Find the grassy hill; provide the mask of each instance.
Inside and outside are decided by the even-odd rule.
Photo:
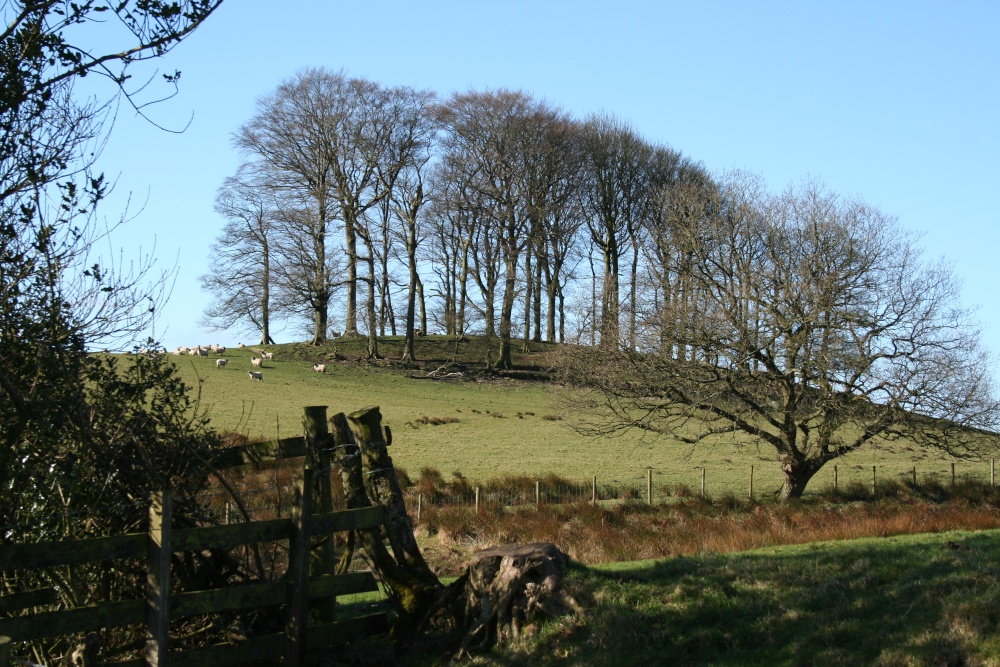
[[[548,356],[555,346],[533,343],[527,352],[515,348],[515,372],[500,374],[487,370],[486,359],[497,354],[479,337],[459,342],[443,336],[428,336],[416,340],[418,363],[404,368],[390,360],[400,357],[402,338],[380,339],[380,350],[387,360],[364,360],[365,339],[339,340],[322,347],[299,344],[268,346],[275,359],[263,363],[264,382],[249,380],[251,348],[227,349],[228,366],[216,368],[215,357],[171,356],[186,382],[200,388],[201,406],[217,430],[241,432],[255,439],[300,435],[303,406],[327,405],[331,414],[377,404],[394,437],[391,453],[396,463],[414,476],[422,467],[435,467],[447,477],[455,470],[476,481],[511,475],[543,476],[550,473],[582,481],[597,475],[599,484],[644,484],[647,466],[653,469],[655,488],[700,487],[704,469],[708,495],[746,495],[752,465],[755,493],[763,497],[781,486],[780,473],[771,451],[726,443],[693,447],[635,432],[619,438],[591,439],[573,430],[585,418],[573,409],[573,391],[552,381]],[[919,478],[950,479],[952,460],[945,455],[900,444],[874,451],[864,450],[837,462],[838,484],[871,484],[874,465],[880,479],[911,479],[914,466]],[[989,479],[989,461],[958,463],[957,474]],[[813,490],[833,485],[834,467],[829,464],[810,485]],[[325,374],[312,371],[312,362],[326,362]],[[439,375],[458,374],[449,379],[428,379],[436,369]]]

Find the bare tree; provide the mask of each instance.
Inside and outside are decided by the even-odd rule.
[[[620,345],[620,299],[621,261],[633,247],[632,243],[640,227],[649,194],[648,169],[651,147],[624,122],[609,115],[592,116],[586,123],[585,160],[586,181],[584,188],[588,224],[592,241],[599,250],[603,261],[603,286],[601,297],[600,346],[611,349]]]
[[[386,156],[379,168],[379,177],[384,188],[389,191],[389,202],[397,224],[394,235],[401,242],[408,276],[405,318],[405,340],[402,361],[412,361],[416,359],[414,344],[417,296],[421,287],[418,270],[418,252],[423,236],[418,216],[429,198],[425,186],[425,176],[434,154],[437,123],[432,107],[434,96],[428,92],[402,88],[393,91],[397,109],[394,115],[394,125]]]
[[[227,179],[217,193],[215,209],[227,221],[211,248],[212,271],[200,277],[201,287],[213,297],[204,314],[203,324],[220,330],[234,327],[248,327],[260,333],[262,345],[273,343],[270,331],[271,311],[271,290],[272,236],[274,232],[274,204],[269,198],[269,189],[262,184],[248,180],[243,174]]]
[[[304,294],[313,319],[313,344],[319,344],[327,338],[328,312],[334,280],[328,272],[327,245],[336,210],[337,124],[343,116],[351,112],[350,105],[340,95],[343,82],[343,75],[331,75],[324,70],[305,70],[282,82],[274,92],[257,100],[257,113],[234,134],[234,143],[248,160],[244,170],[255,173],[255,181],[267,183],[282,215],[282,227],[291,238],[283,238],[283,245],[289,252],[285,259],[296,258],[297,264],[285,268],[285,275],[295,280],[295,291]]]
[[[537,183],[546,158],[545,136],[550,126],[565,120],[561,112],[518,91],[501,90],[455,94],[443,108],[443,118],[447,127],[444,159],[453,173],[459,174],[482,207],[480,238],[496,242],[503,268],[503,286],[499,324],[500,348],[496,365],[504,370],[512,367],[510,343],[513,323],[512,317],[521,260],[530,241],[532,228],[530,188],[533,182]],[[487,320],[492,303],[486,302]],[[526,271],[523,277],[530,281],[530,272]],[[480,248],[493,248],[490,243]]]
[[[698,359],[680,359],[670,349],[647,355],[628,351],[591,357],[592,366],[579,366],[596,385],[609,418],[599,427],[604,431],[637,426],[687,442],[751,443],[774,449],[784,474],[783,499],[797,498],[822,465],[859,448],[904,438],[960,456],[972,456],[995,447],[999,409],[991,383],[991,365],[979,345],[978,333],[968,311],[958,305],[959,286],[946,264],[924,262],[912,236],[900,230],[894,220],[865,202],[843,199],[812,183],[763,198],[754,182],[731,177],[724,185],[719,210],[698,225],[679,230],[677,239],[691,256],[690,279],[701,301],[697,318],[676,330],[676,344],[701,353]],[[684,301],[671,301],[664,308],[688,308]],[[685,319],[684,313],[667,313],[670,321]]]

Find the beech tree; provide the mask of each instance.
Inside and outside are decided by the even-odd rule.
[[[643,354],[631,350],[586,355],[588,362],[577,364],[570,375],[598,390],[591,395],[605,412],[592,426],[602,432],[638,427],[688,443],[748,443],[774,449],[784,475],[782,498],[799,498],[810,480],[825,464],[862,447],[905,439],[959,456],[976,456],[996,448],[999,411],[991,381],[991,368],[970,313],[959,304],[959,284],[946,264],[924,260],[913,236],[902,231],[894,219],[865,202],[840,197],[811,182],[776,195],[765,195],[753,180],[730,178],[722,187],[719,207],[694,224],[678,229],[675,240],[691,258],[689,280],[700,301],[697,318],[688,318],[684,299],[664,302],[667,321],[684,321],[667,348]]]
[[[600,345],[611,350],[620,344],[620,300],[621,262],[630,250],[635,251],[634,240],[640,227],[650,189],[648,164],[652,148],[624,122],[612,116],[599,115],[590,118],[585,125],[585,183],[583,187],[588,225],[592,242],[600,253],[603,264],[603,286],[601,294]]]
[[[228,220],[211,248],[213,272],[200,276],[201,287],[213,297],[206,310],[203,323],[219,330],[234,327],[248,327],[260,333],[262,346],[274,342],[270,334],[272,273],[274,222],[274,203],[268,198],[269,189],[261,184],[238,176],[227,179],[217,194],[215,210]]]

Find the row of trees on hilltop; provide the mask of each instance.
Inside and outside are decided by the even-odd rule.
[[[406,332],[408,357],[412,357],[413,330],[434,328],[456,336],[472,330],[500,338],[499,367],[510,367],[510,340],[567,341],[568,298],[574,286],[589,289],[585,312],[576,313],[575,333],[586,330],[586,340],[614,347],[623,342],[633,345],[652,321],[643,310],[664,296],[650,279],[657,235],[650,232],[666,190],[686,182],[712,187],[702,167],[666,146],[651,145],[625,123],[605,114],[578,122],[556,107],[524,93],[506,90],[460,93],[440,103],[432,93],[403,87],[391,88],[320,69],[301,72],[258,101],[258,112],[235,133],[234,142],[244,159],[240,169],[220,187],[216,209],[228,220],[214,247],[213,269],[201,281],[216,296],[205,316],[216,327],[250,326],[268,342],[273,317],[310,320],[313,343],[325,340],[336,295],[342,293],[344,329],[369,333],[369,355],[378,355],[377,334]]]
[[[562,365],[569,380],[591,388],[592,430],[599,435],[636,427],[691,443],[723,439],[773,448],[785,473],[784,498],[798,497],[823,464],[860,448],[902,438],[942,448],[956,455],[976,455],[995,447],[998,411],[988,356],[982,351],[972,314],[960,304],[960,286],[947,264],[925,262],[915,239],[878,208],[807,182],[774,194],[748,173],[713,175],[675,150],[648,142],[626,124],[606,114],[577,121],[559,108],[518,91],[460,92],[441,102],[428,92],[391,88],[319,69],[300,73],[259,101],[257,113],[233,137],[245,161],[220,190],[217,208],[228,220],[214,250],[219,257],[204,284],[217,295],[208,319],[220,327],[250,323],[268,340],[271,313],[311,319],[314,344],[325,340],[335,293],[343,289],[345,328],[368,331],[369,355],[378,355],[378,335],[397,332],[396,310],[403,313],[407,358],[413,359],[414,329],[428,330],[428,319],[453,336],[474,330],[499,339],[498,367],[510,368],[512,339],[566,341],[571,326],[586,349],[573,351]],[[397,285],[406,293],[400,308]]]

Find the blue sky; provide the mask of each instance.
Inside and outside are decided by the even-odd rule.
[[[117,232],[113,242],[130,258],[155,246],[160,267],[178,267],[176,285],[155,332],[167,347],[215,342],[234,345],[240,335],[201,330],[196,324],[208,300],[196,279],[210,268],[209,247],[224,223],[212,210],[216,189],[239,165],[229,136],[254,113],[255,100],[303,67],[321,66],[387,84],[432,89],[444,97],[456,91],[505,87],[525,90],[580,117],[604,110],[625,119],[649,140],[668,144],[714,171],[738,168],[760,173],[774,191],[805,178],[821,179],[832,191],[861,198],[898,217],[901,227],[920,233],[928,258],[947,257],[964,283],[964,303],[977,306],[987,348],[1000,353],[1000,300],[996,297],[1000,244],[1000,8],[998,1],[917,2],[614,2],[503,2],[364,2],[228,0],[206,24],[157,65],[162,71],[182,70],[181,95],[149,111],[157,122],[176,129],[193,120],[181,135],[162,132],[123,108],[99,165],[118,182],[115,196],[103,212],[109,219],[119,213],[125,194],[145,206],[135,219]],[[277,336],[280,341],[304,337],[290,330]]]

